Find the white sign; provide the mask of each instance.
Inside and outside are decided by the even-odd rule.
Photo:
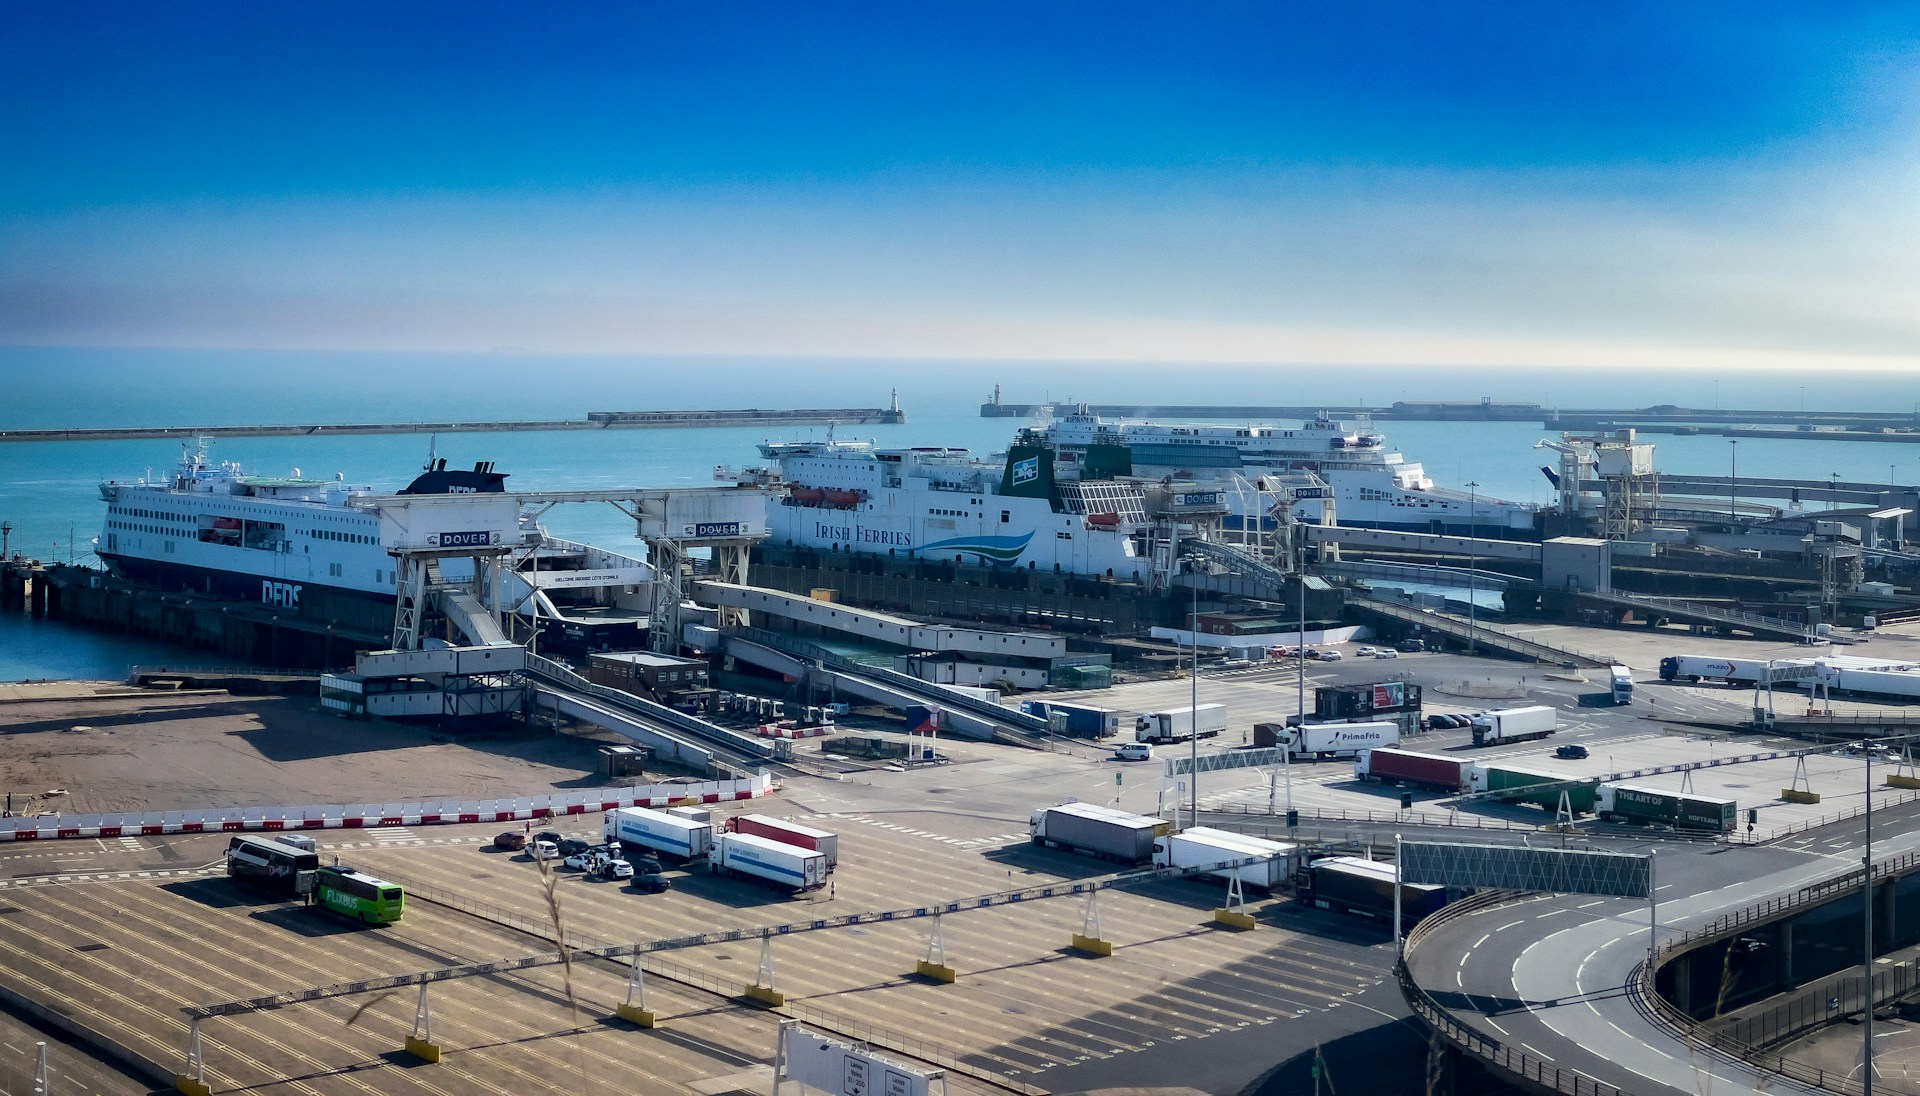
[[[824,1037],[792,1024],[784,1029],[787,1040],[785,1059],[787,1077],[836,1096],[929,1096],[929,1082],[939,1071],[927,1072],[882,1058],[870,1051]]]

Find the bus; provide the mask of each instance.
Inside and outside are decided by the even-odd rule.
[[[312,892],[319,863],[317,852],[289,845],[269,837],[233,836],[230,841],[226,854],[228,876],[255,886],[291,897],[302,897]]]
[[[404,897],[402,887],[341,865],[319,867],[313,897],[316,904],[333,912],[371,924],[384,924],[399,921],[403,913]]]
[[[1615,705],[1631,704],[1634,685],[1629,668],[1622,665],[1614,665],[1610,667],[1612,701]]]

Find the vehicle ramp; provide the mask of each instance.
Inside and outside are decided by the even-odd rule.
[[[1594,654],[1538,642],[1509,633],[1499,626],[1482,621],[1472,621],[1450,612],[1422,608],[1401,602],[1350,594],[1348,604],[1354,609],[1404,623],[1414,624],[1464,642],[1470,639],[1477,646],[1528,661],[1568,666],[1596,668],[1618,664],[1620,660],[1614,656]]]
[[[542,682],[531,686],[535,703],[558,714],[618,733],[650,749],[655,757],[668,758],[696,770],[710,770],[716,759],[713,752],[683,737],[670,733],[639,718],[577,693]]]
[[[1263,588],[1272,600],[1284,600],[1286,591],[1293,577],[1291,573],[1260,559],[1252,553],[1238,546],[1217,542],[1190,538],[1180,541],[1180,553],[1202,557],[1223,566]]]
[[[1689,600],[1621,592],[1616,590],[1608,592],[1579,591],[1578,597],[1583,600],[1632,609],[1650,617],[1663,616],[1685,623],[1717,625],[1747,632],[1755,637],[1800,641],[1807,637],[1808,628],[1805,624],[1704,605]]]
[[[560,663],[529,653],[527,657],[527,672],[545,690],[567,693],[579,703],[589,702],[624,716],[674,740],[696,739],[704,743],[716,761],[731,764],[749,764],[771,758],[778,751],[775,741],[743,734],[621,690],[593,683]]]
[[[432,589],[429,596],[455,629],[473,646],[507,645],[512,642],[501,628],[493,615],[470,593],[463,588],[449,586]]]

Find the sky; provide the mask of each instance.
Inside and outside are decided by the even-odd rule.
[[[1624,367],[1920,372],[1919,3],[1003,3],[130,3],[21,0],[0,7],[0,348],[114,347],[1160,362],[1439,365],[1522,370]]]

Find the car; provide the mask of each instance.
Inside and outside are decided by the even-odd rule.
[[[534,840],[539,841],[545,841],[557,845],[564,839],[563,835],[556,831],[550,830],[544,830],[534,835]]]
[[[528,835],[520,831],[508,831],[497,835],[493,842],[496,848],[508,851],[521,851],[528,845]]]
[[[1426,648],[1426,644],[1420,640],[1407,640],[1397,645],[1397,650],[1402,653],[1414,653],[1423,652]]]
[[[1555,749],[1555,757],[1562,759],[1586,759],[1589,755],[1588,747],[1578,744],[1564,744]]]
[[[538,861],[556,860],[560,855],[557,844],[551,841],[536,839],[527,848],[528,853],[531,858]]]
[[[1355,651],[1356,657],[1370,658],[1375,657],[1380,653],[1376,648],[1370,646],[1362,646]]]
[[[1450,717],[1437,713],[1426,716],[1424,721],[1427,729],[1432,730],[1449,729],[1452,725]]]
[[[562,857],[567,857],[586,853],[594,847],[591,842],[578,838],[563,838],[555,843]]]
[[[1338,661],[1342,660],[1343,656],[1340,651],[1326,650],[1318,653],[1317,658],[1319,661],[1326,662]]]
[[[1141,742],[1122,743],[1114,749],[1113,755],[1116,760],[1127,761],[1149,761],[1153,759],[1153,752],[1150,744]]]
[[[599,862],[599,875],[605,878],[617,880],[631,879],[634,874],[634,869],[631,863],[623,859],[615,858],[602,858]]]
[[[583,850],[570,854],[564,854],[561,861],[562,867],[583,871],[593,871],[605,857],[593,852]]]
[[[1381,659],[1397,659],[1399,653],[1390,648],[1380,648],[1375,653],[1374,657]]]

